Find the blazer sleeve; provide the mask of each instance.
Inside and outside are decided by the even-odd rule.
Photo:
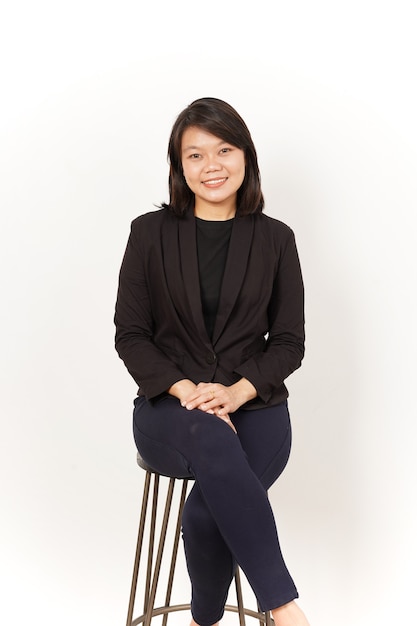
[[[183,373],[153,342],[153,320],[150,294],[147,277],[147,268],[149,261],[149,253],[143,243],[141,217],[133,221],[120,271],[117,297],[114,320],[116,328],[115,339],[115,345],[117,352],[131,375],[139,387],[139,393],[150,400],[164,392],[174,383],[185,377]],[[148,241],[151,235],[147,233]]]
[[[268,309],[269,329],[264,350],[253,355],[234,370],[240,375],[248,379],[255,387],[261,400],[266,403],[283,387],[285,379],[299,367],[304,356],[305,332],[304,305],[304,289],[300,263],[293,231],[288,227],[287,235],[278,260],[271,298]]]

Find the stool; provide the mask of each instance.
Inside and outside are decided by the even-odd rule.
[[[190,610],[190,604],[184,604],[170,605],[181,530],[182,514],[187,494],[188,484],[193,476],[165,477],[148,466],[137,453],[137,463],[146,473],[144,485],[137,542],[126,626],[136,626],[140,624],[149,626],[153,617],[163,616],[162,626],[166,626],[169,613],[179,611]],[[165,545],[168,525],[172,507],[175,483],[180,483],[181,489],[176,510],[176,523],[172,549],[170,557],[168,578],[165,593],[165,605],[158,607],[154,606],[157,591]],[[240,572],[237,566],[235,576],[235,581],[237,605],[226,605],[224,610],[238,613],[240,626],[246,626],[245,616],[249,616],[259,620],[260,626],[273,626],[273,621],[269,612],[256,611],[244,608]],[[148,539],[145,588],[144,592],[143,611],[139,618],[133,619],[138,579],[145,533],[148,529]],[[154,554],[155,548],[155,536],[157,528],[159,487],[161,477],[169,479],[159,534],[156,558]],[[147,515],[148,505],[152,498],[150,517]],[[153,476],[153,489],[151,495],[151,486]]]

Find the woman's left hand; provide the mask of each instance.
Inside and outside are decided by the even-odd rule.
[[[255,388],[247,379],[243,378],[236,383],[230,386],[226,386],[219,383],[206,383],[200,382],[196,387],[192,394],[182,402],[182,406],[190,410],[197,408],[203,411],[214,413],[220,417],[233,413],[246,402],[258,395]]]

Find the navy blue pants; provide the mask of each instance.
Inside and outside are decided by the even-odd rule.
[[[298,597],[296,588],[283,560],[272,510],[267,495],[267,490],[283,471],[289,456],[291,444],[291,426],[286,402],[276,406],[254,411],[238,410],[231,416],[238,435],[220,418],[197,410],[189,411],[182,407],[177,399],[167,395],[152,404],[140,397],[135,399],[134,418],[134,436],[137,448],[143,458],[152,468],[165,475],[181,477],[191,476],[196,480],[185,504],[183,519],[183,536],[187,566],[192,586],[191,610],[194,620],[201,626],[210,626],[221,619],[235,568],[237,562],[245,574],[263,611],[274,609]]]

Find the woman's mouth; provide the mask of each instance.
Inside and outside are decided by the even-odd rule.
[[[228,179],[225,177],[223,178],[221,178],[211,179],[203,182],[204,185],[211,188],[215,188],[220,186]]]

